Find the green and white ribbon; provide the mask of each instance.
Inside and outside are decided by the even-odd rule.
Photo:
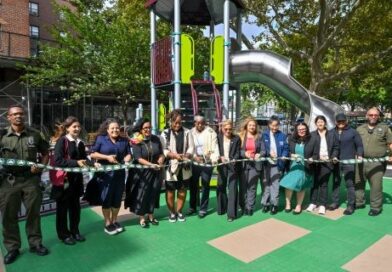
[[[129,163],[110,165],[103,165],[99,167],[88,167],[90,166],[82,167],[56,167],[39,163],[35,163],[30,161],[14,159],[0,158],[0,165],[9,166],[18,166],[22,167],[35,165],[35,166],[44,170],[61,170],[67,172],[79,173],[90,172],[106,172],[119,170],[126,169],[155,169],[158,167],[155,165],[145,165]],[[178,162],[179,165],[184,164],[191,164],[199,166],[208,167],[213,167],[220,166],[228,164],[233,164],[243,162],[260,162],[267,161],[272,164],[274,164],[279,160],[287,160],[300,162],[317,163],[325,163],[329,162],[332,163],[349,164],[366,163],[385,162],[389,161],[389,156],[384,156],[386,157],[372,158],[355,159],[337,160],[321,160],[305,159],[301,157],[280,157],[276,158],[268,157],[263,157],[256,159],[242,159],[227,161],[219,163],[211,164],[213,163],[200,163],[195,161],[189,160]],[[164,168],[171,165],[164,165],[159,168]]]

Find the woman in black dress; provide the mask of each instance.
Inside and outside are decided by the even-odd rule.
[[[79,226],[81,210],[80,202],[80,198],[83,194],[84,190],[82,173],[76,173],[68,172],[63,186],[52,186],[52,196],[56,201],[56,229],[58,237],[61,240],[67,245],[74,245],[77,241],[82,242],[86,239],[79,233]],[[54,156],[55,165],[61,167],[85,167],[87,158],[84,143],[80,140],[79,136],[81,129],[80,123],[76,117],[70,116],[57,128],[62,131],[58,134],[63,136],[56,141]],[[69,216],[69,228],[67,219]]]
[[[160,173],[165,159],[163,152],[162,145],[159,137],[151,134],[151,122],[147,119],[140,119],[135,126],[135,130],[139,136],[135,137],[136,141],[132,141],[132,153],[135,161],[139,164],[152,167],[153,168],[135,169],[136,172],[134,177],[130,201],[130,211],[138,215],[141,228],[146,228],[149,223],[153,225],[158,225],[159,223],[153,214],[156,203],[160,193],[161,185]]]

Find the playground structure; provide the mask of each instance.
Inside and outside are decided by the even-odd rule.
[[[291,76],[292,64],[290,59],[272,52],[259,50],[241,51],[242,21],[241,15],[245,7],[241,0],[195,0],[191,1],[175,0],[148,0],[145,5],[150,11],[151,35],[151,120],[154,134],[163,127],[161,115],[158,127],[158,119],[156,89],[169,90],[172,107],[183,109],[185,114],[185,123],[190,124],[195,113],[202,112],[206,115],[208,123],[213,124],[229,118],[229,90],[232,90],[233,112],[231,118],[239,119],[241,106],[240,95],[240,84],[252,82],[262,83],[294,105],[309,116],[308,122],[312,130],[315,128],[313,121],[317,115],[325,115],[329,128],[334,126],[334,117],[336,113],[343,112],[342,108],[335,103],[311,93]],[[195,46],[191,36],[181,33],[181,25],[193,25],[210,26],[211,49],[210,62],[208,77],[202,79],[194,79],[194,66]],[[172,36],[156,41],[156,16],[171,22],[173,29]],[[230,19],[236,19],[236,39],[230,38]],[[224,36],[214,36],[214,26],[223,22]],[[160,105],[160,114],[164,111]],[[223,98],[221,102],[221,92]]]

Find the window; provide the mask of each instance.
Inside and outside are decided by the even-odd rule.
[[[38,3],[30,2],[29,3],[29,14],[33,16],[39,16],[39,7]]]
[[[39,38],[39,28],[38,26],[34,26],[30,25],[30,37],[33,38]]]

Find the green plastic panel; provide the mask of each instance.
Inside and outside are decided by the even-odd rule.
[[[165,127],[166,123],[165,119],[166,113],[166,108],[164,104],[162,103],[159,104],[158,119],[158,127],[159,131],[162,131]]]
[[[222,36],[216,36],[213,40],[211,44],[210,66],[211,71],[210,72],[211,75],[216,85],[217,84],[223,84],[224,76],[224,37]]]
[[[186,34],[181,34],[181,82],[184,84],[189,84],[194,74],[194,41],[192,37]]]

